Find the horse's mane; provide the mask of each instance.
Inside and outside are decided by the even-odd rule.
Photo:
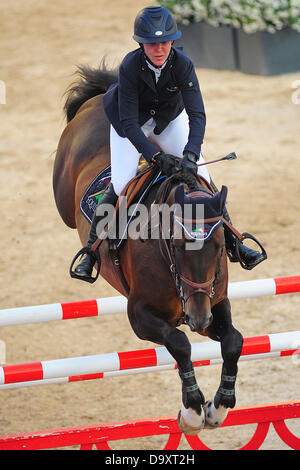
[[[201,185],[199,182],[198,178],[191,173],[184,173],[181,171],[172,176],[172,184],[174,185],[179,184],[181,183],[186,184],[189,190],[194,190],[198,189]]]
[[[78,110],[86,101],[95,96],[105,93],[110,85],[118,81],[118,67],[114,69],[110,70],[106,67],[105,60],[104,58],[97,69],[87,66],[82,65],[78,66],[75,75],[79,76],[76,81],[72,83],[65,93],[67,97],[64,107],[64,111],[68,122],[72,120]]]
[[[155,200],[157,204],[165,203],[172,189],[177,186],[181,184],[185,184],[188,188],[189,191],[194,191],[200,189],[202,186],[202,184],[198,177],[192,174],[193,173],[187,174],[186,172],[178,171],[178,172],[169,177],[170,178],[163,179],[161,185],[160,185],[155,197]]]

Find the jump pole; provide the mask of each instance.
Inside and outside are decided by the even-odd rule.
[[[105,373],[150,367],[154,368],[158,366],[171,366],[175,368],[175,360],[164,347],[155,348],[135,351],[121,352],[90,356],[43,361],[32,363],[21,364],[2,366],[0,369],[0,385],[14,384],[22,382],[50,380],[82,375]],[[265,355],[267,354],[282,353],[281,355],[289,355],[285,351],[292,353],[299,353],[300,343],[300,331],[294,331],[292,332],[278,333],[260,336],[244,338],[244,343],[242,352],[242,356]],[[192,361],[198,365],[208,365],[217,360],[222,361],[220,345],[218,342],[213,341],[209,342],[197,343],[192,344]]]
[[[0,390],[12,389],[47,385],[71,383],[80,381],[93,380],[128,375],[132,375],[168,371],[177,369],[177,364],[168,364],[166,365],[161,365],[128,369],[117,370],[115,371],[102,372],[91,374],[85,374],[72,376],[29,381],[4,384],[0,385]],[[278,351],[266,353],[244,355],[240,357],[239,361],[241,362],[253,360],[266,359],[300,355],[300,349],[291,349],[293,350]],[[194,361],[193,363],[194,367],[198,367],[221,364],[223,361],[220,357],[219,359],[215,359],[199,361]]]
[[[127,312],[127,299],[122,296],[111,297],[74,302],[49,304],[14,308],[0,310],[0,326],[8,326],[33,323],[53,321],[114,314]],[[300,292],[300,275],[295,276],[281,277],[239,282],[229,283],[228,288],[228,296],[230,300],[256,297]]]

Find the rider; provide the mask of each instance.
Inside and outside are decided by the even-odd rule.
[[[192,61],[186,56],[180,48],[173,47],[174,41],[180,38],[181,34],[173,17],[167,8],[159,6],[151,6],[141,10],[135,19],[133,39],[139,43],[139,48],[127,54],[120,65],[118,82],[111,86],[103,97],[104,108],[111,125],[110,138],[111,160],[111,181],[99,204],[115,204],[118,197],[125,186],[136,174],[141,154],[149,162],[155,162],[168,177],[174,170],[174,155],[182,157],[181,166],[183,170],[197,172],[210,183],[210,176],[205,166],[199,167],[196,162],[204,162],[201,150],[205,129],[206,119],[204,107],[198,81]],[[95,262],[94,254],[88,251],[75,269],[76,274],[84,279],[90,278]],[[264,259],[260,253],[240,244],[239,249],[241,258],[248,265],[256,265]],[[225,234],[227,251],[231,261],[239,261],[234,255],[236,239],[230,231]],[[87,244],[87,248],[91,247],[97,238],[96,227],[103,216],[97,215],[97,210],[93,219]]]

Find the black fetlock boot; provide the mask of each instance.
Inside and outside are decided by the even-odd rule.
[[[267,255],[265,250],[255,237],[250,234],[246,233],[242,234],[243,236],[243,240],[238,240],[237,236],[233,232],[225,223],[224,228],[225,244],[226,250],[228,257],[231,262],[240,262],[241,266],[245,269],[250,270],[252,269],[266,259],[267,259]],[[255,241],[261,249],[261,252],[255,250],[248,247],[241,242],[245,239],[251,239]],[[223,217],[232,227],[232,223],[228,211],[225,205],[223,213]],[[218,190],[214,183],[211,180],[210,184],[214,191],[218,192]]]
[[[97,208],[92,220],[88,239],[87,244],[77,255],[77,257],[73,260],[72,267],[79,254],[83,253],[83,258],[79,264],[76,267],[74,271],[70,270],[71,276],[80,279],[90,282],[93,282],[97,279],[92,277],[93,268],[96,262],[98,263],[98,275],[100,271],[100,263],[101,261],[98,252],[98,257],[91,249],[98,238],[96,230],[97,226],[104,216],[97,216]],[[115,192],[111,182],[106,189],[101,199],[99,204],[110,204],[114,206],[116,204],[118,197]]]

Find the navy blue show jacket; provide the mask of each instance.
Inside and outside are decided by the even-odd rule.
[[[189,134],[187,143],[184,150],[190,151],[199,156],[204,136],[206,120],[204,106],[198,81],[192,61],[180,49],[172,47],[166,66],[162,69],[159,81],[155,83],[154,74],[147,65],[145,55],[141,48],[135,50],[127,54],[120,65],[118,83],[112,85],[103,97],[104,109],[109,120],[118,134],[122,137],[127,137],[148,162],[160,149],[148,140],[141,128],[150,118],[154,119],[156,125],[154,133],[160,134],[168,125],[174,119],[185,109],[189,118]]]

